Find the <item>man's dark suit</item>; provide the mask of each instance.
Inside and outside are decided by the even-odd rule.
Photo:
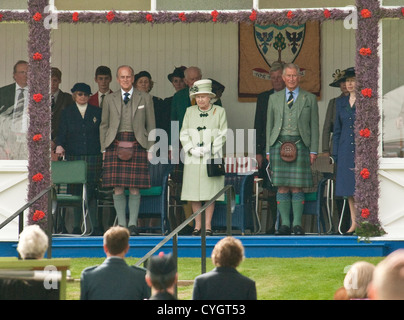
[[[255,282],[247,277],[239,273],[235,268],[227,267],[217,267],[209,272],[201,275],[195,278],[192,300],[256,300],[257,296]]]
[[[141,300],[150,298],[151,291],[146,282],[145,279],[146,270],[142,268],[133,266],[128,266],[124,259],[117,257],[108,257],[101,265],[97,266],[89,267],[83,270],[80,283],[81,285],[81,300]]]
[[[71,94],[65,92],[59,91],[57,98],[54,105],[52,107],[51,129],[51,137],[52,141],[54,141],[58,135],[60,119],[62,111],[64,110],[64,108],[74,103],[73,99],[71,95]]]
[[[267,113],[269,96],[275,92],[273,88],[271,90],[260,93],[257,97],[256,110],[254,123],[254,127],[256,131],[256,153],[261,154],[265,156],[266,140],[266,135]]]
[[[15,94],[16,88],[16,83],[11,83],[13,84],[7,85],[5,86],[0,88],[0,114],[2,114],[5,112],[12,115],[13,109],[7,110],[11,107],[14,107]]]

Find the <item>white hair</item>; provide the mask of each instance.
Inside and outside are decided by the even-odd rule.
[[[42,229],[37,225],[31,225],[24,228],[20,235],[19,242],[17,248],[17,250],[23,259],[41,259],[44,257],[45,253],[48,248],[48,237]]]

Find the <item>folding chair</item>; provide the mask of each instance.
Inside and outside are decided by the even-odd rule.
[[[51,170],[52,182],[56,190],[56,207],[53,211],[55,212],[55,226],[58,226],[57,222],[59,218],[60,209],[65,209],[70,207],[82,209],[83,219],[83,232],[81,236],[87,234],[87,224],[86,220],[88,212],[87,185],[87,163],[83,160],[79,160],[75,161],[51,161]],[[82,184],[82,192],[80,195],[76,195],[64,193],[60,193],[60,186],[67,184]]]

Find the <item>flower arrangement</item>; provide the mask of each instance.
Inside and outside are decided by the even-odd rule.
[[[359,227],[357,231],[358,236],[366,238],[383,233],[378,220],[379,182],[377,176],[379,135],[378,86],[379,44],[374,40],[378,38],[378,21],[382,18],[404,18],[404,8],[381,8],[378,0],[356,0],[358,15],[358,29],[356,33],[356,45],[358,49],[356,57],[358,95],[357,96],[357,117],[355,126],[358,133],[356,140],[356,164],[357,184],[355,196],[359,214]],[[29,158],[29,173],[40,172],[44,175],[40,182],[30,183],[28,195],[30,199],[50,183],[50,153],[49,149],[50,123],[49,107],[50,41],[50,29],[45,29],[41,22],[43,18],[41,13],[48,4],[48,0],[30,0],[28,4],[28,12],[0,10],[0,21],[21,21],[29,23],[28,55],[30,59],[31,70],[28,76],[30,95],[41,94],[42,98],[31,107],[29,136],[34,138],[28,140]],[[253,10],[231,12],[214,10],[210,12],[118,12],[113,11],[103,12],[86,12],[80,13],[62,12],[58,13],[58,21],[62,23],[161,23],[210,23],[214,22],[227,23],[252,23],[267,24],[274,23],[281,24],[290,23],[290,20],[299,24],[314,20],[321,21],[342,20],[350,14],[338,9],[325,9],[265,11]],[[43,203],[39,202],[30,212],[29,221],[33,221],[32,214],[41,208],[46,208],[46,198]],[[360,174],[365,167],[369,173],[369,177],[364,180]],[[40,219],[41,224],[47,219]]]

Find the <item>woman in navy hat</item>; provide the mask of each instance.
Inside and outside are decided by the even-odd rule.
[[[347,197],[351,214],[351,226],[345,234],[352,235],[357,227],[356,220],[356,210],[353,196],[355,191],[355,140],[354,127],[356,115],[356,91],[355,68],[349,68],[344,71],[343,77],[339,81],[345,81],[347,90],[350,95],[341,97],[336,100],[336,116],[334,124],[333,141],[333,146],[332,155],[336,164],[336,196]]]
[[[101,108],[87,104],[91,94],[91,90],[90,86],[84,83],[76,83],[71,90],[74,103],[66,107],[61,113],[59,132],[56,141],[56,152],[59,157],[65,157],[67,161],[80,160],[85,160],[87,163],[87,198],[89,202],[89,211],[93,229],[92,235],[102,235],[102,231],[98,222],[96,202],[96,189],[99,179],[102,166],[102,154],[101,154],[99,126],[101,121]],[[82,215],[78,208],[75,212],[74,224],[72,233],[80,234],[80,218]],[[72,184],[69,188],[69,193],[74,194],[81,192]]]

